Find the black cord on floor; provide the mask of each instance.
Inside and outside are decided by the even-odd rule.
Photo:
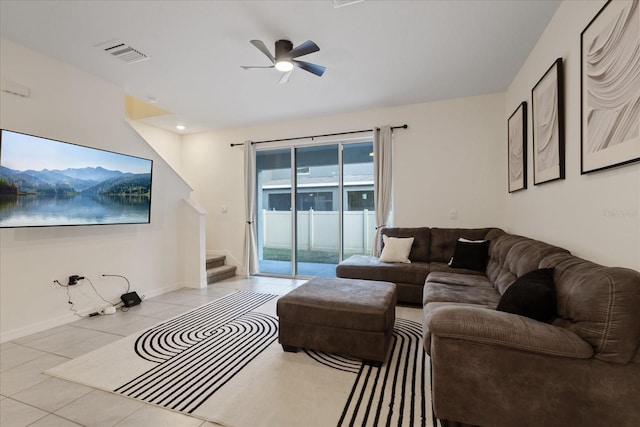
[[[125,312],[130,309],[123,307],[123,301],[111,302],[104,298],[96,288],[90,279],[84,276],[81,280],[86,280],[94,291],[97,296],[103,301],[110,305],[120,309],[121,311]],[[79,317],[88,317],[80,315],[74,307],[74,303],[71,298],[69,290],[69,285],[64,285],[56,279],[52,282],[66,289],[67,299],[68,297],[68,302],[71,306],[69,309],[76,315]],[[127,282],[127,289],[126,293],[130,293],[130,282],[126,277],[122,275],[110,274],[103,274],[102,277],[119,277],[123,279]]]
[[[68,304],[70,304],[69,310],[75,315],[79,317],[87,317],[85,316],[80,315],[74,307],[74,303],[71,299],[71,296],[69,292],[69,285],[64,285],[57,280],[52,281],[58,285],[64,288],[66,288],[66,293],[68,301]]]
[[[105,302],[111,305],[111,306],[115,306],[117,303],[116,301],[115,303],[107,300],[99,293],[89,278],[85,277],[85,278],[81,280],[84,280],[88,281],[90,285],[93,289],[96,294],[97,295]]]
[[[129,293],[131,288],[130,283],[130,282],[127,277],[123,275],[113,274],[102,274],[103,277],[117,277],[121,278],[125,280],[127,284],[127,289],[126,293]],[[124,302],[120,301],[117,306],[123,312],[127,312],[129,309],[129,307],[124,307]]]
[[[127,283],[127,292],[125,293],[129,293],[130,291],[130,283],[128,279],[124,276],[123,275],[109,274],[104,274],[101,276],[106,277],[119,277],[124,279]]]

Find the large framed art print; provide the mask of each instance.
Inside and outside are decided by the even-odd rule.
[[[611,168],[640,161],[640,8],[638,0],[618,0],[607,2],[581,34],[581,173],[584,174]]]

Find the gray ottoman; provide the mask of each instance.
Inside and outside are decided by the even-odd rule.
[[[391,340],[395,319],[395,308],[397,296],[395,284],[388,282],[348,279],[315,278],[295,289],[277,301],[277,313],[279,317],[279,341],[285,351],[296,351],[301,348],[361,358],[366,363],[378,366],[385,360]]]

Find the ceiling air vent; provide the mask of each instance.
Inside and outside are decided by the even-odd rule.
[[[150,57],[123,42],[119,40],[114,40],[95,46],[101,49],[115,57],[127,63],[134,63],[143,61],[148,59]]]
[[[363,0],[333,0],[334,8],[337,8],[351,5],[365,1]]]

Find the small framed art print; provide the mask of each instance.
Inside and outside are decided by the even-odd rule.
[[[532,106],[533,162],[533,172],[534,186],[544,183],[565,178],[565,152],[564,129],[564,107],[562,58],[558,58],[542,77],[532,90]]]
[[[526,102],[522,102],[508,119],[508,192],[511,193],[527,188],[527,149],[526,145],[527,137],[527,106]]]

